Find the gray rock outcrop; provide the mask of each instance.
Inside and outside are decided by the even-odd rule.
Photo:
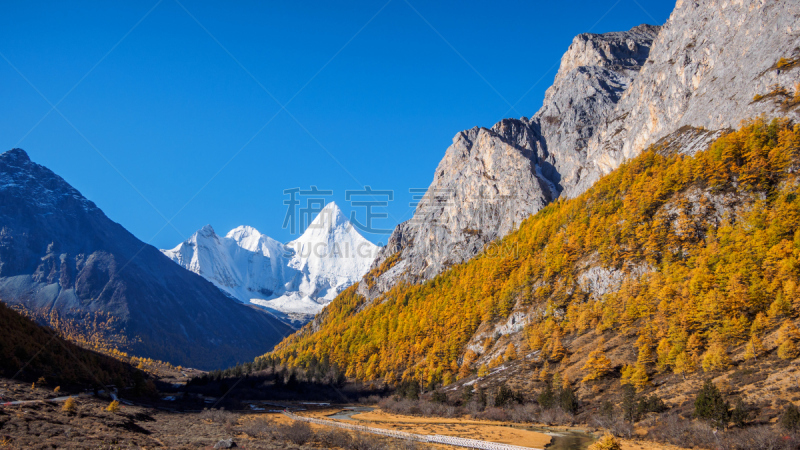
[[[652,40],[658,34],[659,26],[641,25],[629,31],[603,34],[583,34],[576,37],[563,58],[553,86],[547,90],[543,107],[530,119],[504,119],[489,129],[477,127],[457,134],[435,172],[434,179],[410,221],[398,225],[373,267],[378,268],[390,255],[401,252],[394,267],[380,276],[370,288],[362,284],[361,293],[370,298],[389,289],[400,280],[415,282],[427,280],[451,265],[466,261],[479,252],[490,242],[505,235],[529,216],[537,212],[560,195],[564,183],[573,184],[586,159],[586,145],[598,126],[605,121],[646,60]]]
[[[712,130],[736,129],[743,120],[759,116],[800,119],[798,104],[792,104],[800,77],[800,5],[795,1],[755,0],[721,1],[691,1],[679,0],[673,12],[654,43],[648,59],[640,73],[615,107],[611,120],[604,124],[588,143],[587,160],[576,183],[565,185],[565,196],[573,197],[588,189],[595,181],[652,144],[684,127]]]
[[[232,437],[228,439],[221,440],[215,444],[213,448],[215,449],[219,449],[236,448],[237,444],[234,441]]]
[[[477,127],[457,134],[437,169],[432,183],[418,205],[413,218],[397,227],[376,264],[380,264],[385,258],[399,251],[403,272],[393,271],[384,275],[379,285],[384,288],[392,286],[391,278],[401,276],[410,281],[425,280],[439,273],[444,268],[471,258],[489,242],[507,233],[529,216],[557,197],[558,192],[553,182],[543,173],[549,171],[537,136],[525,121],[505,119],[490,129]]]
[[[653,39],[659,34],[660,26],[640,25],[626,32],[615,32],[603,34],[582,34],[576,37],[563,57],[553,85],[546,92],[542,108],[531,118],[530,125],[541,133],[540,143],[551,155],[551,162],[555,170],[560,192],[566,186],[574,186],[579,180],[581,170],[586,164],[588,142],[609,118],[616,105],[636,77],[647,59]]]

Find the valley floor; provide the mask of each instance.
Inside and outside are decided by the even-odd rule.
[[[359,413],[351,416],[355,423],[367,426],[423,434],[435,434],[475,439],[535,448],[546,448],[550,450],[578,450],[587,448],[597,437],[603,434],[602,430],[583,427],[556,427],[540,424],[528,425],[510,422],[502,422],[464,418],[444,418],[409,416],[389,413],[378,409]],[[678,450],[680,447],[646,441],[632,440],[620,440],[622,450]],[[305,415],[323,419],[331,419],[330,415],[342,409],[333,409],[310,412]]]
[[[270,450],[277,449],[292,449],[301,450],[327,448],[370,450],[405,450],[427,448],[403,441],[367,435],[344,435],[340,431],[317,426],[298,426],[290,419],[281,414],[228,412],[223,410],[208,410],[193,412],[181,412],[149,407],[121,404],[116,412],[107,411],[110,402],[92,395],[73,392],[67,394],[77,395],[75,412],[64,412],[64,401],[53,401],[57,397],[63,397],[65,393],[54,393],[54,387],[38,386],[0,378],[0,449],[122,449],[127,448],[210,449],[223,440],[232,439],[238,448]],[[13,406],[10,401],[34,401]]]
[[[452,448],[440,445],[430,446],[368,434],[349,433],[337,428],[295,421],[279,413],[259,410],[230,412],[225,410],[177,411],[163,405],[156,407],[122,404],[116,412],[107,411],[111,399],[102,399],[90,393],[75,392],[55,392],[53,387],[0,379],[0,449],[39,449],[62,448],[71,449],[154,448],[185,449],[212,448],[221,441],[232,438],[238,448],[259,449],[303,449],[338,448],[348,450],[405,450],[427,448]],[[376,407],[342,413],[345,406],[297,405],[297,409],[306,407],[310,410],[298,412],[305,416],[420,434],[434,434],[475,439],[550,450],[585,450],[604,430],[591,427],[563,427],[463,418],[425,417],[389,413]],[[649,450],[664,449],[677,450],[681,447],[640,440],[621,440],[621,450]],[[75,396],[76,408],[71,412],[63,411],[66,396]],[[281,408],[278,404],[260,402],[263,407]],[[24,404],[9,404],[13,401],[24,401]]]

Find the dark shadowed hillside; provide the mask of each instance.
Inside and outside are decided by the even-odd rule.
[[[114,384],[121,387],[133,385],[136,378],[143,379],[142,374],[135,378],[136,369],[129,365],[107,356],[84,349],[63,339],[53,331],[39,325],[3,304],[0,304],[0,367],[0,376],[6,378],[14,377],[21,381],[35,381],[44,376],[49,384],[91,386]]]
[[[0,155],[0,297],[4,302],[22,307],[38,320],[52,324],[77,338],[89,341],[107,341],[132,354],[168,361],[172,363],[203,368],[216,368],[247,360],[267,351],[291,330],[288,326],[262,311],[249,308],[227,297],[209,282],[172,262],[157,249],[140,241],[118,224],[110,220],[103,212],[60,177],[48,169],[31,161],[23,150],[15,149]]]

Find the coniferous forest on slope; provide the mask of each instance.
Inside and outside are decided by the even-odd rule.
[[[800,202],[797,179],[800,144],[800,127],[779,119],[768,123],[757,119],[717,139],[708,149],[691,156],[678,154],[664,155],[655,146],[618,168],[576,199],[554,202],[470,262],[456,266],[425,284],[398,286],[368,305],[353,286],[342,294],[324,311],[319,331],[307,327],[285,341],[270,355],[291,367],[307,369],[335,365],[358,380],[383,380],[393,385],[405,380],[445,385],[476,372],[482,372],[527,352],[536,351],[539,367],[573,358],[587,358],[579,381],[590,382],[608,375],[614,367],[599,345],[590,355],[572,354],[569,341],[587,333],[622,333],[635,339],[636,359],[622,362],[621,381],[643,388],[653,373],[673,372],[677,374],[725,369],[730,365],[734,350],[744,348],[743,358],[757,358],[773,350],[782,359],[794,359],[800,352],[800,335],[794,321],[800,308],[797,283],[800,248]],[[522,343],[495,350],[493,336],[477,339],[474,335],[484,326],[502,321],[520,310],[529,318]],[[597,297],[586,290],[580,276],[588,266],[623,273],[619,287]],[[766,340],[767,333],[777,329],[777,338]],[[392,257],[377,271],[389,269]]]

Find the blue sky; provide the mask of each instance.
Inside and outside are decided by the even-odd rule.
[[[345,190],[376,189],[395,191],[394,200],[381,210],[390,217],[374,221],[373,227],[389,229],[412,215],[410,188],[427,188],[435,168],[456,132],[476,126],[489,127],[504,117],[532,116],[541,105],[545,89],[552,83],[561,56],[577,33],[625,30],[642,23],[664,24],[675,1],[626,0],[541,2],[505,1],[422,2],[415,0],[332,2],[201,2],[186,0],[117,2],[3,2],[0,20],[0,85],[5,110],[0,125],[1,148],[23,147],[33,160],[55,171],[139,238],[160,248],[171,248],[207,223],[221,234],[244,223],[282,241],[294,238],[282,225],[286,212],[284,189],[328,188],[344,211],[363,220],[365,211],[345,200]],[[387,235],[366,235],[375,242],[386,242]]]

